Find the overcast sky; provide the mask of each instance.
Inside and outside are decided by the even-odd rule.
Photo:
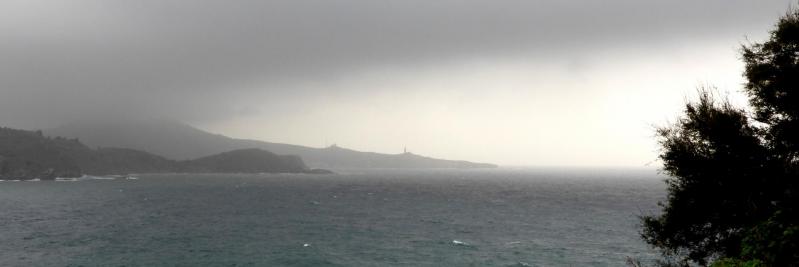
[[[467,1],[444,0],[196,1],[77,1],[1,0],[0,5],[0,126],[30,129],[47,128],[82,117],[131,114],[178,119],[207,130],[231,136],[320,147],[333,143],[358,150],[397,153],[407,146],[414,153],[445,158],[491,162],[506,165],[641,166],[657,163],[653,127],[674,119],[697,86],[713,84],[736,100],[742,83],[739,44],[763,40],[775,22],[793,4],[793,0],[712,0],[704,1],[590,0],[576,1],[542,0],[515,1],[503,0]]]

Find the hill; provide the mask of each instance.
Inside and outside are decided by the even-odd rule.
[[[167,120],[133,119],[117,119],[113,120],[87,120],[70,123],[53,129],[45,130],[47,136],[62,136],[79,139],[92,147],[122,147],[146,151],[171,159],[189,159],[207,156],[233,150],[255,148],[267,150],[278,154],[300,156],[308,166],[316,168],[341,169],[374,168],[493,168],[497,165],[464,161],[435,159],[410,153],[394,154],[387,154],[357,151],[335,146],[324,148],[317,148],[253,140],[232,138],[222,135],[210,133],[179,122]]]
[[[17,130],[6,128],[0,128],[0,179],[17,178],[53,178],[57,176],[66,177],[80,176],[82,171],[77,161],[68,154],[69,151],[81,149],[81,145],[75,140],[69,140],[61,138],[45,138],[41,132],[36,132]],[[82,146],[87,150],[89,148]]]
[[[241,149],[205,157],[193,160],[183,161],[180,166],[184,172],[220,172],[224,173],[233,172],[257,173],[268,172],[295,172],[299,171],[304,172],[308,170],[301,158],[296,156],[283,156],[259,149]]]
[[[284,173],[324,173],[323,170],[310,170],[298,156],[283,156],[259,149],[235,150],[193,160],[176,161],[142,151],[124,148],[103,148],[93,149],[83,144],[77,139],[70,139],[59,137],[48,137],[39,131],[29,131],[6,128],[0,128],[0,179],[52,179],[56,177],[75,177],[83,175],[100,175],[138,173],[183,172],[197,173],[208,172],[229,173],[227,172],[246,173],[279,172]]]

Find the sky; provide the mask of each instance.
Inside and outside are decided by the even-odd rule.
[[[159,0],[121,1],[110,0],[80,1],[4,0],[0,2],[0,126],[28,129],[41,129],[92,116],[137,116],[176,119],[209,131],[235,137],[320,147],[333,144],[363,151],[399,153],[406,147],[410,152],[434,157],[528,166],[652,166],[658,164],[654,128],[673,122],[699,86],[712,86],[741,106],[746,103],[739,91],[743,82],[739,46],[765,40],[777,19],[796,3],[791,0],[709,0],[705,1],[593,0],[491,0],[477,1],[457,0],[181,1]]]

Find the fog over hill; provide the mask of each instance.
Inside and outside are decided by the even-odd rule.
[[[69,138],[77,138],[87,145],[94,147],[120,147],[141,150],[172,159],[180,160],[197,158],[239,149],[260,148],[277,154],[300,156],[311,168],[347,169],[352,168],[493,168],[497,165],[456,160],[445,160],[426,157],[411,153],[389,154],[356,151],[340,147],[334,145],[326,148],[315,148],[295,145],[234,138],[207,132],[177,121],[161,119],[150,119],[117,118],[113,119],[97,119],[77,121],[44,131],[47,136],[61,136]]]
[[[87,147],[78,140],[59,137],[49,138],[39,131],[27,131],[0,127],[0,180],[52,179],[59,177],[77,177],[83,175],[114,175],[134,173],[165,173],[169,172],[192,173],[311,173],[324,174],[330,171],[315,169],[309,169],[299,157],[279,155],[259,149],[243,149],[230,151],[196,159],[179,161],[166,158],[146,152],[127,148],[111,148],[107,147],[94,149]]]

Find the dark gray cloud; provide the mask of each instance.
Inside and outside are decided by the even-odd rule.
[[[274,97],[262,100],[265,105],[279,101],[282,94],[313,94],[327,88],[307,89],[302,92],[286,92],[284,85],[299,81],[331,79],[376,66],[395,65],[415,66],[461,58],[533,52],[542,55],[582,54],[609,47],[645,45],[654,42],[677,42],[690,44],[691,39],[733,34],[741,36],[772,22],[793,2],[788,0],[760,1],[751,0],[667,1],[617,0],[601,1],[513,1],[507,0],[473,1],[437,0],[368,1],[364,0],[274,1],[49,1],[11,0],[0,3],[0,118],[0,124],[24,127],[44,127],[55,122],[87,115],[141,113],[148,116],[162,115],[193,121],[225,119],[242,114],[258,112],[258,108],[238,106],[237,99],[253,95]]]

